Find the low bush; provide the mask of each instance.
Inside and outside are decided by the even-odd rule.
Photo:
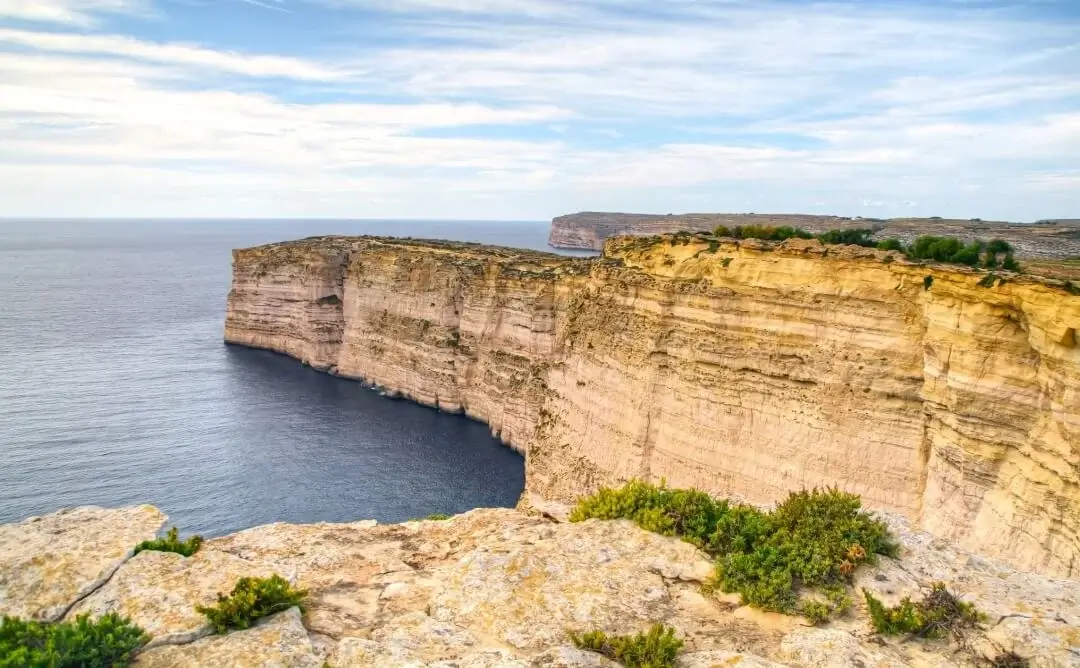
[[[732,505],[696,490],[677,490],[633,480],[619,489],[606,488],[579,502],[572,512],[569,520],[629,518],[648,531],[680,537],[712,554],[717,560],[716,586],[727,592],[738,592],[746,605],[792,614],[799,611],[798,588],[819,587],[830,593],[830,613],[849,607],[845,587],[858,564],[874,561],[876,554],[894,554],[896,549],[884,524],[862,510],[859,497],[833,489],[794,492],[771,513],[746,505]]]
[[[675,637],[675,629],[657,623],[649,631],[632,636],[609,636],[602,632],[596,631],[581,634],[571,633],[572,640],[578,648],[596,652],[622,664],[628,668],[673,668],[678,654],[682,649],[684,644],[682,640]]]
[[[899,239],[895,238],[887,238],[877,243],[876,248],[880,250],[891,251],[903,251],[904,249],[903,245]]]
[[[793,238],[811,239],[813,235],[801,229],[788,226],[760,226],[756,225],[738,226],[731,228],[722,225],[714,228],[714,235],[721,237],[732,237],[738,239],[757,239],[775,241],[781,241]]]
[[[856,245],[866,247],[875,247],[878,243],[868,238],[873,234],[873,230],[868,228],[859,228],[857,229],[840,229],[832,230],[816,235],[816,238],[824,244],[829,245]]]
[[[269,578],[241,578],[228,596],[218,593],[216,606],[196,606],[196,610],[207,617],[217,633],[222,634],[231,629],[248,629],[257,619],[298,606],[303,610],[302,602],[307,593],[306,590],[296,589],[286,580],[277,574]]]
[[[896,606],[887,608],[867,590],[863,592],[871,618],[872,625],[877,632],[886,635],[910,634],[929,638],[960,637],[965,629],[974,627],[983,617],[972,604],[962,601],[949,591],[944,583],[935,583],[922,600],[913,601],[907,596]]]
[[[425,517],[424,520],[433,521],[443,521],[448,520],[452,517],[447,514],[438,513],[434,513]]]
[[[49,624],[6,617],[0,623],[0,667],[7,668],[40,667],[45,668],[121,668],[129,664],[135,651],[150,639],[144,631],[116,613],[110,613],[92,621],[88,615],[80,615],[72,622]]]
[[[185,557],[190,557],[198,551],[203,541],[202,537],[198,535],[193,536],[184,541],[180,541],[177,527],[173,527],[167,532],[166,537],[140,543],[135,547],[134,555],[144,551],[156,551],[177,553]]]

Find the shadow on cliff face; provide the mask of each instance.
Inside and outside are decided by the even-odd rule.
[[[391,523],[436,512],[455,513],[477,507],[514,506],[524,486],[524,459],[491,437],[486,426],[469,419],[381,396],[361,384],[320,373],[280,354],[230,346],[226,347],[228,399],[219,409],[227,413],[225,432],[214,435],[216,465],[222,476],[198,503],[212,518],[188,525],[214,534],[273,521],[347,521],[369,518]],[[167,507],[174,520],[182,521],[185,510]]]

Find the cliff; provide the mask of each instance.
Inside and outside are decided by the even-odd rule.
[[[677,237],[611,240],[600,259],[570,259],[542,253],[438,242],[326,237],[236,251],[225,333],[227,342],[281,351],[325,371],[375,384],[406,398],[485,421],[504,442],[526,453],[527,493],[564,502],[606,484],[637,476],[769,504],[795,488],[832,485],[861,494],[869,507],[901,513],[920,527],[976,553],[997,556],[1025,570],[1080,577],[1080,416],[1080,300],[1053,281],[908,262],[895,253],[795,240],[778,244],[683,235]]]
[[[729,227],[751,225],[799,227],[815,234],[835,229],[869,228],[875,230],[874,237],[880,239],[895,237],[907,244],[920,235],[952,236],[968,240],[1002,238],[1014,245],[1018,257],[1029,259],[1062,259],[1080,257],[1080,222],[1073,220],[1048,220],[1030,224],[993,221],[932,218],[900,218],[886,219],[794,214],[677,214],[659,215],[591,212],[582,212],[553,218],[548,244],[558,248],[601,250],[606,239],[622,235],[650,235],[690,231],[711,231],[721,224]]]
[[[825,668],[974,667],[1006,650],[1019,653],[1035,668],[1074,668],[1080,664],[1080,583],[1030,575],[954,550],[892,518],[891,524],[904,548],[902,558],[860,568],[853,583],[892,604],[940,579],[987,615],[986,622],[959,646],[951,642],[881,638],[870,631],[864,606],[822,628],[809,628],[802,620],[740,607],[737,598],[702,590],[713,568],[707,557],[687,543],[643,531],[627,521],[566,524],[512,510],[477,510],[447,520],[381,525],[369,520],[345,524],[273,524],[206,541],[193,557],[147,550],[132,557],[133,540],[151,539],[167,518],[153,507],[117,509],[79,508],[0,527],[0,614],[50,621],[114,612],[128,618],[151,636],[133,664],[145,668],[210,666],[320,668],[614,668],[617,664],[573,646],[568,632],[638,633],[656,622],[671,625],[686,645],[677,665],[681,668]],[[241,577],[264,577],[277,573],[308,592],[302,614],[296,607],[266,618],[250,629],[217,636],[195,606],[214,604],[217,592],[228,592]]]

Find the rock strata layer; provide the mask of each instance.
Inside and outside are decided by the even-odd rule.
[[[501,440],[525,453],[528,493],[566,502],[599,487],[638,477],[768,504],[803,487],[836,486],[860,494],[869,507],[904,514],[919,526],[975,552],[1003,558],[1026,570],[1080,577],[1080,298],[1055,281],[908,262],[896,253],[798,240],[776,244],[687,236],[611,240],[600,259],[584,259],[460,244],[367,238],[319,238],[236,251],[225,331],[226,341],[284,352],[322,370],[374,384],[391,394],[484,420]]]
[[[1038,668],[1080,667],[1080,583],[1024,573],[956,550],[894,517],[888,519],[903,548],[902,557],[859,570],[856,583],[891,603],[940,579],[988,614],[985,624],[966,638],[967,650],[949,642],[875,637],[860,603],[850,615],[821,628],[808,628],[802,620],[739,607],[736,598],[702,590],[713,568],[707,557],[688,544],[643,531],[627,521],[563,524],[515,510],[476,510],[447,520],[385,525],[368,522],[302,525],[274,524],[207,541],[194,557],[144,552],[122,564],[88,600],[67,614],[117,612],[130,615],[152,635],[151,643],[138,654],[136,665],[151,668],[177,666],[416,668],[597,668],[617,665],[598,655],[573,648],[568,631],[600,630],[616,634],[641,632],[656,622],[671,625],[685,642],[679,668],[906,666],[960,668],[1014,650]],[[303,615],[297,608],[267,618],[248,630],[206,636],[192,616],[195,606],[232,587],[238,578],[276,572],[309,591]],[[0,615],[58,606],[72,609],[79,595],[54,596],[64,581],[63,572],[36,570],[36,585],[9,591],[0,600]],[[85,527],[86,540],[70,546],[65,555],[69,563],[90,572],[100,563],[96,548],[115,539],[130,518],[130,510],[96,511],[96,520]],[[52,535],[50,516],[26,529],[17,565],[33,560]],[[0,576],[10,577],[17,566],[4,566]]]

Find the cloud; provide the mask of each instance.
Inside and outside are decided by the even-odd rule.
[[[996,3],[992,10],[960,4],[801,3],[741,0],[653,3],[636,0],[257,0],[292,13],[258,12],[258,20],[283,32],[205,31],[203,22],[170,31],[180,14],[159,3],[154,32],[95,26],[96,17],[137,7],[121,0],[49,2],[47,6],[82,18],[46,19],[74,27],[27,26],[11,0],[0,0],[0,164],[0,214],[130,211],[128,215],[262,215],[547,217],[575,209],[615,208],[665,212],[692,209],[797,210],[828,205],[850,215],[873,203],[876,215],[946,215],[1028,218],[1060,216],[1079,205],[1074,156],[1080,153],[1080,19],[1066,15],[1046,19],[1020,5]],[[201,22],[217,5],[199,5]]]
[[[96,22],[96,13],[132,13],[145,11],[145,4],[140,0],[0,0],[0,20],[7,18],[33,22],[60,23],[88,26]]]

